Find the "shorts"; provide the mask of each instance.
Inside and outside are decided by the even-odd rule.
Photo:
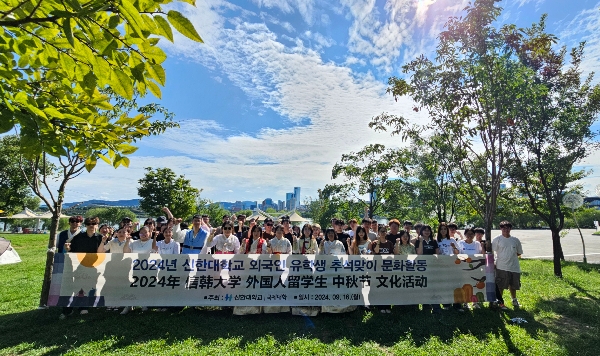
[[[521,283],[520,282],[520,273],[513,272],[496,269],[496,275],[495,280],[496,284],[500,290],[508,289],[510,288],[514,290],[520,290]]]

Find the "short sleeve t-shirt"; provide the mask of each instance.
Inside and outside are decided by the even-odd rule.
[[[520,273],[521,271],[517,254],[523,254],[522,246],[518,238],[511,236],[507,238],[501,235],[492,240],[492,248],[496,256],[496,265],[497,269],[511,272]]]
[[[129,246],[131,250],[131,253],[150,253],[152,250],[152,240],[148,240],[144,242],[140,240],[136,240],[130,242]]]
[[[119,238],[114,238],[108,242],[104,247],[105,251],[112,253],[123,253],[123,251],[124,245],[126,241],[121,242],[117,239]]]
[[[389,241],[384,241],[386,242],[380,242],[379,245],[379,251],[377,254],[375,251],[376,245],[377,247],[377,242],[373,242],[372,245],[371,249],[375,255],[384,255],[393,254],[394,244]]]
[[[432,239],[428,241],[423,240],[423,255],[435,255],[438,244],[436,240]],[[415,241],[415,249],[418,249],[420,245],[420,240]]]
[[[481,254],[482,252],[482,248],[480,242],[476,241],[472,241],[471,243],[467,243],[466,240],[463,240],[458,242],[458,246],[457,247],[461,254],[469,254],[467,255]]]
[[[454,244],[458,248],[458,244],[455,239],[451,238],[446,238],[448,239],[441,239],[443,240],[438,242],[438,246],[440,250],[440,254],[443,255],[452,255],[454,254],[452,245],[450,244]]]
[[[158,253],[163,254],[179,254],[180,252],[180,244],[177,242],[171,239],[170,243],[166,243],[165,240],[158,241],[156,244]]]

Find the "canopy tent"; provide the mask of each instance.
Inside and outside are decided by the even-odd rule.
[[[15,263],[22,262],[18,254],[14,249],[11,244],[10,240],[0,237],[0,265],[10,264]]]
[[[39,218],[39,216],[28,208],[25,208],[22,212],[15,214],[11,215],[13,216],[0,217],[0,218],[4,218],[9,219],[7,218],[14,219],[22,219]]]
[[[294,210],[292,214],[289,217],[291,222],[302,222],[306,221],[306,219],[301,217],[298,213]]]
[[[36,216],[39,218],[42,219],[51,219],[52,217],[52,213],[49,211],[46,212],[42,214]],[[70,218],[70,216],[66,215],[65,215],[61,213],[60,218]]]

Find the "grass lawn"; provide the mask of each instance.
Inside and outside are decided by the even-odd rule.
[[[441,317],[406,307],[395,307],[389,315],[362,310],[342,315],[320,315],[311,319],[286,315],[232,316],[230,311],[222,311],[215,308],[186,309],[178,313],[142,312],[138,309],[125,316],[99,308],[84,316],[78,315],[59,321],[60,308],[37,310],[45,260],[46,235],[8,235],[24,262],[0,267],[0,355],[28,354],[35,355],[152,354],[198,354],[202,355],[275,354],[385,355],[392,354],[429,355],[433,354],[456,355],[501,355],[512,354],[535,355],[597,355],[600,342],[600,265],[585,265],[578,263],[565,263],[563,280],[552,277],[552,261],[526,260],[521,261],[523,290],[519,294],[522,309],[506,311],[502,312],[486,308],[463,313],[444,311]],[[525,318],[529,323],[514,326],[509,320],[515,317]]]

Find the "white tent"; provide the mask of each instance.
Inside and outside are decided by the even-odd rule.
[[[36,216],[39,218],[42,219],[51,219],[52,217],[52,213],[49,211],[46,212],[42,214]],[[61,213],[60,218],[70,218],[70,216],[66,215],[65,215]]]
[[[7,240],[1,237],[0,238],[0,265],[10,264],[15,263],[22,262],[17,252],[12,248],[10,240]]]

